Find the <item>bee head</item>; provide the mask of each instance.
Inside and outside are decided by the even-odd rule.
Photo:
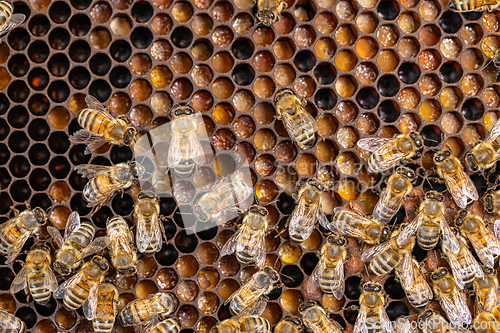
[[[411,169],[406,167],[398,167],[396,171],[398,174],[403,175],[407,177],[412,181],[416,178],[415,172]]]
[[[433,199],[442,202],[444,201],[444,198],[442,194],[436,191],[431,190],[431,191],[426,192],[425,197],[427,199]]]
[[[382,243],[388,240],[389,240],[391,232],[389,227],[388,226],[384,226],[382,229],[381,236],[382,234],[381,238],[380,243]]]
[[[335,234],[331,234],[333,235],[328,236],[327,241],[330,243],[336,244],[340,246],[344,246],[346,244],[346,240],[343,236]]]
[[[479,168],[477,164],[473,154],[470,151],[468,154],[467,152],[465,159],[465,163],[468,169],[474,172],[480,171],[479,170]]]
[[[40,225],[44,225],[48,219],[48,217],[46,213],[42,208],[38,207],[37,207],[33,209],[33,214],[34,214],[38,224]]]
[[[465,218],[468,214],[466,210],[462,209],[456,214],[454,221],[456,226],[459,227],[462,225],[465,219]]]
[[[409,135],[415,142],[416,145],[418,149],[419,149],[423,148],[423,141],[421,136],[416,132],[411,132]]]
[[[50,252],[50,251],[49,247],[46,244],[42,243],[38,243],[40,244],[35,244],[32,246],[32,250],[39,250],[43,251]]]
[[[209,218],[208,217],[207,215],[202,212],[201,207],[200,205],[196,205],[193,210],[193,212],[197,219],[203,222],[207,222]]]
[[[322,183],[321,185],[321,182],[315,179],[311,178],[307,180],[307,183],[308,185],[316,187],[320,192],[324,191],[324,187]]]
[[[131,267],[127,269],[118,269],[117,271],[119,275],[126,276],[130,276],[135,274],[136,273],[136,269],[135,267]]]
[[[493,213],[493,202],[492,195],[490,194],[486,194],[483,200],[484,205],[484,209],[489,213]]]
[[[426,321],[427,319],[433,315],[434,311],[430,309],[427,309],[418,316],[418,319],[420,323],[422,323]]]
[[[434,162],[437,164],[441,163],[443,161],[450,156],[451,156],[451,152],[448,150],[443,150],[445,151],[438,152],[434,157]]]
[[[302,312],[312,307],[317,306],[317,302],[311,300],[305,303],[302,303],[299,307],[299,312]]]
[[[154,193],[155,192],[147,191],[141,191],[138,195],[138,199],[146,199],[146,198],[150,199],[154,199],[156,197]]]
[[[70,274],[71,272],[71,270],[66,268],[62,266],[61,265],[58,261],[55,261],[53,264],[54,270],[58,273],[63,276],[66,276]]]
[[[254,205],[250,207],[250,212],[255,213],[257,213],[261,215],[262,216],[267,216],[268,214],[268,212],[266,208],[256,205]]]
[[[268,274],[268,275],[272,280],[273,283],[275,283],[279,282],[279,275],[273,268],[269,267],[265,267],[263,270],[264,272]]]
[[[277,93],[275,97],[275,101],[276,103],[280,101],[283,97],[294,95],[293,91],[289,89],[284,89]]]
[[[144,175],[145,171],[145,168],[139,163],[135,161],[131,162],[130,163],[130,167],[135,178],[140,178]]]
[[[183,115],[190,115],[194,113],[194,112],[190,107],[186,106],[178,106],[173,112],[174,117],[177,117]]]
[[[441,277],[447,274],[448,274],[448,270],[444,267],[441,267],[432,272],[431,277],[432,280],[435,281]]]
[[[363,291],[370,292],[380,292],[382,291],[382,287],[379,283],[375,282],[366,282],[363,286]]]
[[[267,25],[270,25],[270,23],[275,22],[277,19],[277,15],[270,11],[268,11],[261,10],[257,12],[257,18],[263,23]]]
[[[104,272],[108,271],[109,267],[109,265],[107,261],[104,257],[97,255],[92,258],[92,262],[97,265],[98,265],[100,270]]]
[[[282,320],[287,321],[288,321],[292,323],[297,326],[301,327],[303,325],[302,321],[299,317],[292,315],[288,315]]]
[[[484,265],[481,265],[482,267],[483,272],[486,274],[493,274],[495,272],[494,268],[489,267]]]

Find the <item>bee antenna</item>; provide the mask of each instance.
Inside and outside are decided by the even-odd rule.
[[[425,178],[429,185],[431,186],[432,190],[435,190],[432,184],[427,177]]]
[[[283,277],[285,277],[292,281],[295,281],[295,279],[287,275],[280,272],[279,274]]]
[[[137,131],[140,132],[143,128],[144,130],[145,126],[153,122],[151,121],[153,120],[149,120],[145,122]]]

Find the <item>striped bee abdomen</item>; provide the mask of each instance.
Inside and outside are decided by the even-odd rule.
[[[89,246],[93,239],[95,234],[95,230],[92,224],[86,222],[82,222],[79,229],[78,229],[73,233],[71,234],[70,238],[73,246],[77,248],[79,250],[81,250]]]
[[[75,310],[82,306],[88,297],[91,286],[90,288],[85,282],[81,281],[73,287],[66,290],[64,297],[63,302],[66,307],[71,310]]]
[[[176,333],[180,332],[181,328],[177,320],[172,318],[169,318],[160,323],[153,328],[149,333]]]
[[[341,280],[336,277],[333,269],[328,269],[327,267],[319,277],[319,285],[321,289],[324,293],[331,294],[332,294],[332,289],[336,289],[342,282],[342,280]]]
[[[91,203],[94,202],[98,202],[102,200],[107,197],[114,192],[113,180],[108,175],[104,174],[105,175],[100,175],[91,179],[85,186],[83,191],[83,195],[86,200]]]
[[[401,254],[397,253],[392,247],[377,256],[371,261],[369,266],[371,271],[374,275],[379,276],[387,274],[391,272],[398,264],[402,258]]]
[[[45,305],[49,301],[51,296],[51,292],[44,286],[44,282],[45,276],[43,272],[41,272],[34,274],[30,274],[28,280],[29,290],[33,298],[38,304]]]
[[[252,332],[256,333],[271,332],[271,326],[269,321],[264,318],[260,317],[247,316],[240,319],[240,327],[242,332]]]
[[[0,25],[2,25],[6,23],[6,22],[11,16],[13,12],[13,8],[12,4],[6,1],[0,1]]]
[[[439,241],[440,230],[439,226],[433,223],[427,224],[424,222],[420,227],[417,234],[417,240],[419,247],[425,250],[431,250],[435,248]]]
[[[103,135],[109,124],[109,120],[104,117],[96,112],[90,109],[83,109],[78,115],[77,120],[81,127],[89,131],[98,135]]]
[[[0,253],[7,254],[9,251],[10,247],[11,247],[17,243],[22,235],[22,231],[15,225],[12,225],[8,228],[4,228],[0,233]]]

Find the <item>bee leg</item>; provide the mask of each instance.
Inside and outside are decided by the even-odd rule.
[[[427,177],[426,179],[430,181],[436,182],[437,183],[444,184],[445,182],[444,180],[438,177],[430,176],[432,177]]]
[[[29,205],[28,201],[25,201],[24,203],[27,209],[30,210],[31,210],[30,203]]]
[[[160,230],[162,234],[165,241],[166,244],[167,242],[167,238],[164,227],[163,223],[159,223]],[[167,220],[162,214],[161,216],[161,221]]]
[[[11,210],[13,211],[15,217],[17,217],[20,213],[20,211],[13,206],[11,206]]]
[[[23,268],[25,264],[25,262],[24,261],[16,259],[14,262],[16,262],[22,266]]]

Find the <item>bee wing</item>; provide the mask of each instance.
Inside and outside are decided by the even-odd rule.
[[[55,292],[58,288],[57,278],[56,277],[50,265],[47,260],[47,262],[42,272],[44,275],[44,286],[52,292]]]
[[[368,333],[368,326],[366,325],[367,315],[366,307],[362,305],[363,306],[360,306],[359,312],[353,329],[353,333]]]
[[[286,112],[281,112],[283,122],[288,133],[291,138],[293,137],[293,133],[295,129],[300,128],[306,131],[310,131],[309,126],[313,126],[315,133],[317,129],[316,121],[305,109],[301,108],[301,117],[292,117]]]
[[[8,264],[12,262],[19,254],[28,238],[31,236],[32,232],[27,232],[22,235],[14,245],[8,249],[9,253],[6,255],[6,259],[5,263]]]
[[[495,256],[500,255],[500,242],[487,228],[483,227],[483,232],[482,236],[485,240],[483,242],[478,236],[478,234],[474,233],[469,235],[469,239],[471,243],[474,248],[477,255],[483,264],[489,267],[494,267]]]
[[[332,229],[333,229],[324,212],[320,205],[317,212],[317,219],[319,224],[324,228],[328,230],[333,231]]]
[[[11,293],[14,294],[26,288],[27,282],[26,280],[30,271],[27,264],[24,265],[24,266],[19,272],[16,276],[11,285],[10,290]]]
[[[249,282],[241,287],[230,296],[225,302],[225,304],[226,304],[230,303],[235,296],[239,294],[248,295],[248,297],[244,297],[249,304],[253,304],[262,294],[266,290],[262,289],[256,292],[251,286],[253,283],[252,278]]]
[[[468,324],[470,324],[472,320],[472,317],[470,312],[464,295],[459,289],[455,288],[454,287],[453,296],[453,302],[455,306],[454,308],[457,312],[457,320],[454,322],[460,323],[464,322]]]
[[[89,295],[87,299],[84,303],[82,307],[85,316],[88,320],[92,320],[95,316],[97,311],[98,297],[99,282],[96,282],[91,288],[89,291]]]
[[[188,141],[190,143],[190,147],[192,151],[191,156],[190,156],[197,165],[205,165],[205,153],[201,144],[200,138],[195,128],[194,123],[198,117],[202,123],[203,121],[200,113],[196,113],[192,115],[191,114],[190,118],[192,122],[192,126],[189,132]]]
[[[168,151],[167,159],[167,163],[170,168],[174,168],[176,166],[181,162],[182,156],[182,152],[180,148],[181,142],[181,135],[179,131],[175,130],[176,125],[174,120],[172,123],[171,138],[170,145]]]
[[[500,219],[498,219],[494,221],[494,233],[497,238],[500,238]]]
[[[65,240],[73,233],[80,228],[81,224],[79,213],[77,211],[73,211],[68,218],[65,230],[64,239]]]
[[[84,154],[89,154],[93,152],[98,148],[108,141],[107,139],[102,136],[92,133],[83,129],[76,132],[69,137],[69,141],[76,144],[81,144],[79,143],[87,144]]]
[[[447,250],[443,244],[443,249],[447,255],[450,266],[457,285],[460,289],[464,289],[465,286],[464,281],[469,273],[471,271],[475,272],[476,277],[483,278],[484,274],[481,268],[466,246],[464,244],[461,248],[463,252],[463,259],[464,263],[460,264],[455,255]]]
[[[91,164],[87,164],[85,165],[79,165],[74,168],[82,177],[90,178],[96,175],[109,171],[112,167],[113,166],[104,166]]]
[[[484,303],[485,304],[479,304],[484,310],[489,311],[491,312],[493,309],[498,303],[497,287],[494,285],[495,286],[491,286],[485,298]]]
[[[393,153],[392,148],[394,143],[394,139],[380,138],[366,138],[358,141],[357,145],[361,148],[369,151],[378,156],[384,156],[378,160],[380,165],[378,170],[382,171],[387,169],[391,167],[407,155],[403,153]]]
[[[12,331],[17,332],[20,327],[20,320],[14,320],[15,316],[4,310],[4,309],[0,308],[0,321],[2,324],[2,330],[14,330]]]
[[[243,315],[250,316],[259,316],[264,312],[267,305],[268,297],[264,296],[261,296],[255,303],[244,310],[240,313],[239,312],[238,316],[245,316]]]
[[[412,288],[415,282],[415,278],[413,266],[413,261],[411,251],[409,251],[404,255],[403,260],[401,263],[401,267],[399,279],[402,286],[405,290],[408,290]]]
[[[377,202],[377,206],[382,206],[400,207],[402,204],[405,197],[407,193],[406,191],[402,191],[392,198],[391,192],[387,187]],[[388,215],[380,216],[380,209],[374,209],[373,219],[376,220],[385,225],[385,224],[389,223],[393,216]]]
[[[99,237],[93,240],[93,242],[81,252],[79,258],[78,256],[78,261],[81,260],[86,257],[97,253],[98,253],[108,246],[107,237],[102,236],[104,237]]]
[[[345,288],[344,268],[344,264],[343,260],[339,260],[336,265],[334,269],[334,275],[339,283],[338,285],[333,285],[331,289],[332,292],[334,296],[337,300],[341,300],[344,294]]]
[[[289,229],[297,228],[298,225],[302,228],[308,227],[311,231],[315,224],[317,217],[317,210],[319,207],[319,203],[316,204],[307,209],[306,205],[304,200],[299,200],[299,202],[295,209],[290,218]]]
[[[490,130],[490,133],[488,137],[485,141],[488,142],[492,142],[496,140],[500,135],[500,122],[498,119],[496,122]]]
[[[226,242],[221,251],[221,257],[226,255],[230,255],[236,251],[236,247],[239,242],[240,236],[241,235],[244,228],[246,228],[246,224],[243,224]]]
[[[443,177],[445,180],[448,189],[454,200],[460,208],[466,208],[467,204],[467,199],[469,198],[474,201],[477,201],[479,197],[477,190],[474,184],[468,175],[460,168],[457,175],[453,177],[446,173],[443,173]],[[460,180],[460,183],[457,181]]]
[[[54,292],[54,298],[59,299],[63,298],[66,291],[68,289],[74,286],[78,283],[79,283],[82,278],[84,274],[84,270],[80,268],[80,271],[60,285],[58,289]]]
[[[153,238],[157,240],[156,244],[161,247],[162,241],[161,237],[162,237],[159,224],[160,222],[156,216],[151,219],[157,221],[155,222],[151,221],[150,225],[150,231],[147,230],[146,223],[145,219],[141,213],[138,216],[136,241],[139,252],[145,252],[148,247],[152,242]]]
[[[385,308],[382,307],[378,313],[379,320],[381,327],[381,333],[394,333],[393,326],[389,318],[385,309]]]
[[[390,248],[392,241],[392,239],[389,240],[383,243],[372,247],[367,251],[363,252],[361,259],[364,262],[370,261],[376,257],[376,256]]]
[[[448,250],[455,254],[457,254],[460,250],[460,245],[458,240],[453,232],[449,226],[444,216],[441,213],[440,220],[440,227],[442,235],[443,246]]]
[[[17,14],[12,14],[9,18],[0,28],[0,35],[4,35],[18,26],[23,23],[26,18],[27,17],[23,14],[15,13]]]
[[[264,268],[265,263],[266,259],[266,252],[265,239],[264,232],[263,232],[258,236],[259,238],[259,242],[257,245],[257,250],[258,252],[256,258],[256,264],[260,269]]]
[[[95,97],[89,94],[88,94],[85,99],[86,102],[89,108],[95,111],[100,115],[104,117],[104,118],[117,125],[120,125],[120,122],[112,115],[109,112]]]
[[[52,238],[56,244],[58,248],[61,248],[63,245],[64,240],[60,233],[55,227],[49,226],[48,225],[47,230],[49,234]]]
[[[393,144],[394,140],[394,139],[389,138],[385,138],[371,137],[373,138],[368,138],[360,139],[357,143],[358,147],[359,147],[372,153],[378,152],[381,149],[385,146],[388,147],[383,149],[391,148]]]
[[[343,224],[342,229],[336,229],[333,223],[332,223],[329,228],[332,232],[336,232],[345,236],[350,237],[361,238],[365,238],[361,231],[346,224]],[[347,214],[351,215],[351,219],[360,221],[365,224],[372,223],[367,218],[348,209],[344,207],[336,207],[334,210],[334,214],[333,221],[337,213],[344,212]]]
[[[397,241],[397,245],[402,246],[400,245],[404,244],[407,238],[415,235],[417,232],[423,221],[424,213],[425,212],[421,211],[419,213],[411,223],[404,228],[398,236]]]

